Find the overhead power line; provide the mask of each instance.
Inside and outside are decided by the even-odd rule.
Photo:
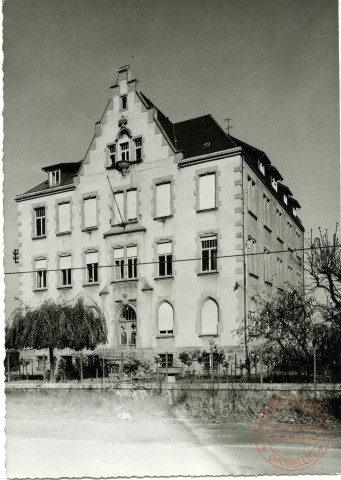
[[[248,253],[234,254],[224,255],[220,255],[215,258],[219,259],[246,257],[266,255],[288,253],[294,253],[301,252],[309,250],[313,250],[333,248],[340,248],[341,245],[337,245],[334,247],[326,246],[298,248],[292,249],[282,250],[268,251]],[[202,257],[194,257],[196,258],[172,259],[172,263],[176,263],[198,261],[202,260]],[[40,270],[25,270],[27,271],[5,272],[5,275],[23,274],[28,273],[34,273]],[[154,261],[142,262],[137,262],[136,265],[148,265],[159,264],[159,260]],[[114,264],[110,264],[108,265],[98,265],[98,268],[112,268],[118,266]],[[71,270],[83,270],[87,269],[87,266],[80,267],[71,267]],[[48,272],[61,271],[60,267],[55,269],[45,269],[44,271]],[[129,266],[126,262],[123,266]]]

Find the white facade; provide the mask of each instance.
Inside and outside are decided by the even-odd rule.
[[[273,184],[273,178],[265,174],[267,163],[256,166],[250,159],[250,150],[238,144],[206,153],[212,146],[214,139],[203,142],[201,155],[188,156],[184,150],[177,149],[176,133],[171,140],[168,120],[140,93],[138,81],[130,79],[129,67],[119,69],[117,85],[110,89],[110,100],[101,121],[96,124],[95,136],[83,162],[79,166],[47,168],[49,183],[17,197],[19,221],[20,270],[21,274],[20,297],[25,303],[36,304],[46,299],[70,300],[82,291],[105,309],[108,323],[108,344],[114,346],[129,344],[149,357],[164,352],[174,353],[194,347],[209,349],[209,339],[228,349],[243,348],[243,341],[234,332],[247,317],[252,296],[260,291],[269,292],[276,288],[303,280],[303,273],[286,250],[303,247],[303,227],[295,215],[289,199],[289,206]],[[116,162],[122,160],[129,161],[129,172],[125,175],[112,165],[113,154]],[[244,253],[278,252],[284,253],[247,257],[244,283]],[[234,139],[226,135],[231,145]]]

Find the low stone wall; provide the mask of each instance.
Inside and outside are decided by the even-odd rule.
[[[6,383],[5,390],[28,390],[26,389],[40,390],[44,389],[49,390],[58,390],[81,389],[86,390],[101,389],[108,390],[112,389],[137,390],[155,390],[161,388],[164,390],[183,389],[194,390],[208,390],[212,389],[219,390],[260,391],[269,391],[287,393],[314,392],[314,384],[300,384],[288,383],[284,384],[274,383],[270,384],[266,383],[201,383],[197,382],[193,383],[187,382],[169,383],[163,382],[162,384],[154,383],[147,383],[109,382],[103,383],[87,382],[86,379],[83,383],[77,382],[73,383],[44,383],[40,381],[21,381]],[[341,384],[331,384],[317,384],[316,389],[317,392],[324,392],[328,391],[341,392]]]

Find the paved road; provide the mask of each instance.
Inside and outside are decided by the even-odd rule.
[[[7,474],[9,478],[42,477],[116,477],[130,476],[235,475],[278,474],[282,472],[267,464],[260,456],[253,443],[252,423],[233,423],[216,426],[212,425],[196,425],[161,416],[139,421],[132,419],[116,419],[107,422],[92,420],[45,418],[39,420],[23,418],[21,414],[20,419],[10,415],[7,421]],[[340,437],[334,433],[329,450],[321,461],[306,472],[310,474],[328,474],[341,471],[340,454]]]

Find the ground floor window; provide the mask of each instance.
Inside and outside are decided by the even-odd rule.
[[[160,363],[161,368],[169,368],[173,366],[173,354],[160,354],[161,364]]]

